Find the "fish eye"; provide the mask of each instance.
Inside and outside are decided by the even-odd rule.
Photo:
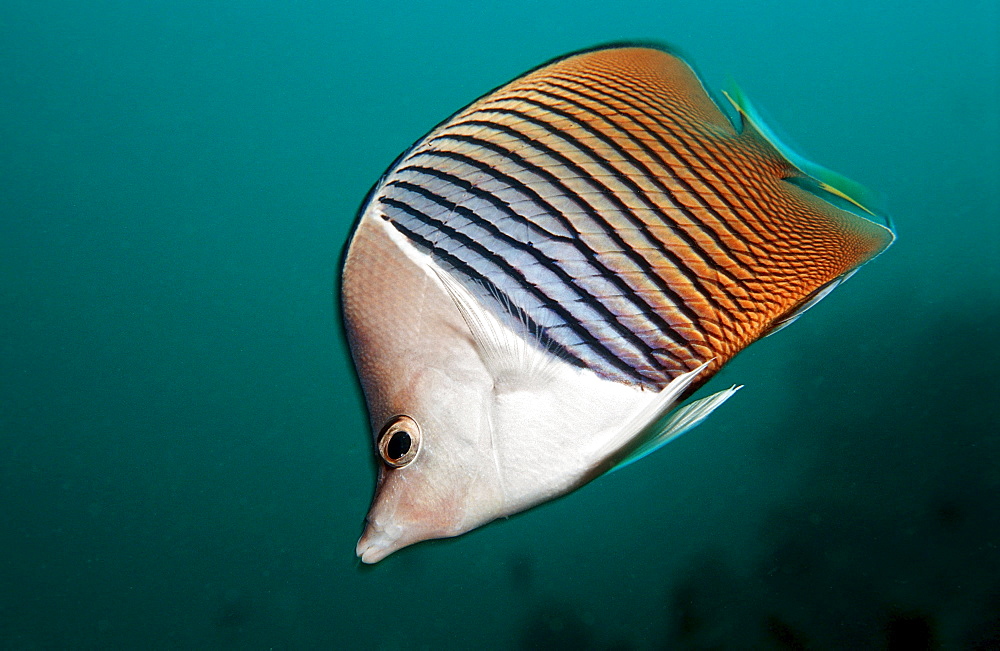
[[[414,460],[419,452],[421,437],[420,429],[415,420],[405,415],[398,415],[391,419],[383,428],[378,437],[378,452],[383,461],[388,465],[395,468],[400,468],[406,466]]]

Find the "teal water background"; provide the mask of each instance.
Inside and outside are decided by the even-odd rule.
[[[1000,413],[997,404],[1000,357],[1000,8],[995,1],[790,4],[785,2],[397,3],[4,0],[0,19],[0,649],[335,648],[906,648],[906,641],[964,648],[1000,641]],[[575,49],[626,39],[658,40],[681,48],[715,89],[731,75],[801,153],[880,192],[899,229],[899,242],[792,327],[746,350],[709,385],[747,387],[699,429],[644,461],[589,485],[571,496],[455,540],[418,545],[371,568],[358,567],[353,551],[375,482],[366,419],[340,329],[334,289],[342,247],[364,194],[395,156],[451,112],[530,67]]]

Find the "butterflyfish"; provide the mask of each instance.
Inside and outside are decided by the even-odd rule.
[[[743,347],[791,322],[895,239],[890,222],[871,208],[861,187],[787,150],[738,90],[725,93],[732,110],[719,108],[688,64],[668,49],[616,44],[571,54],[528,72],[455,113],[400,156],[374,186],[363,204],[346,252],[341,283],[344,325],[369,412],[378,466],[377,487],[356,552],[364,563],[374,563],[401,548],[428,539],[455,536],[560,496],[650,453],[701,422],[738,390],[737,385],[693,401],[684,402]]]

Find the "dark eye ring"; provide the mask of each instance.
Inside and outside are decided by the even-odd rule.
[[[420,429],[415,420],[405,415],[399,415],[392,418],[383,428],[379,435],[377,444],[379,455],[386,464],[394,468],[401,468],[412,462],[420,451],[421,435]]]

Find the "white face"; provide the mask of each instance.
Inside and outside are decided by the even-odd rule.
[[[380,467],[377,489],[367,520],[367,527],[357,547],[357,554],[367,563],[376,562],[399,548],[424,540],[458,535],[497,517],[501,504],[497,490],[496,469],[489,457],[489,427],[485,384],[462,373],[451,375],[445,369],[426,367],[412,374],[410,383],[399,392],[399,387],[385,387],[385,401],[399,407],[369,406],[373,413],[393,413],[375,432]],[[380,397],[369,397],[369,404],[384,402]]]
[[[351,346],[366,395],[380,468],[377,489],[357,551],[364,562],[375,563],[398,549],[423,540],[453,536],[556,497],[589,480],[600,459],[595,451],[636,407],[651,398],[652,394],[609,382],[527,346],[510,331],[503,335],[498,321],[490,331],[512,339],[495,348],[507,349],[523,345],[513,365],[484,350],[482,336],[472,332],[463,314],[426,257],[418,254],[381,219],[364,219],[356,232],[344,271],[344,306]]]

